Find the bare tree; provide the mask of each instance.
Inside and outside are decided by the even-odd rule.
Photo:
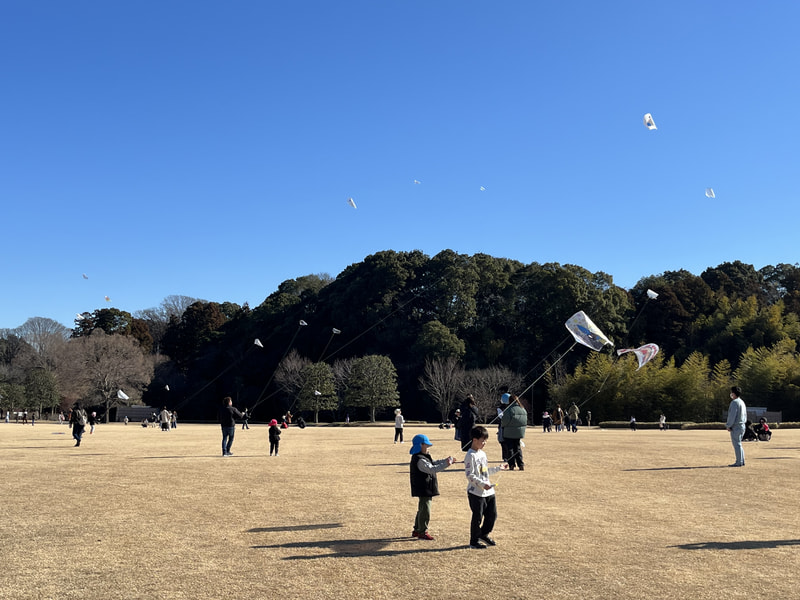
[[[460,393],[463,388],[464,371],[459,362],[454,356],[443,358],[426,359],[424,373],[419,379],[420,388],[428,393],[433,399],[442,416],[442,421],[446,421],[449,415],[457,406]]]
[[[461,391],[465,395],[470,392],[474,397],[479,414],[484,419],[493,419],[496,415],[496,406],[500,398],[500,389],[505,386],[512,391],[522,388],[523,377],[507,368],[499,366],[494,366],[484,369],[465,371],[464,386]]]
[[[100,398],[106,407],[105,420],[108,421],[110,408],[115,405],[136,403],[139,399],[140,391],[144,389],[152,379],[154,366],[151,358],[147,357],[135,339],[120,335],[108,335],[98,328],[90,336],[73,339],[71,343],[76,345],[81,369],[80,375],[86,383],[88,393]],[[129,397],[126,401],[118,397],[118,390],[123,390]]]
[[[179,295],[171,295],[164,298],[161,303],[160,306],[166,316],[168,322],[170,317],[180,318],[188,307],[196,302],[201,301],[200,299]]]
[[[179,320],[188,306],[198,301],[198,299],[186,296],[176,295],[172,295],[166,297],[158,307],[154,307],[137,311],[132,315],[136,318],[145,321],[153,340],[153,351],[156,355],[160,352],[162,340],[168,329],[171,317]]]
[[[34,350],[38,356],[37,366],[52,369],[55,363],[57,355],[62,351],[71,332],[67,327],[52,319],[40,317],[31,317],[24,324],[15,329],[16,335],[25,340]]]
[[[292,349],[290,353],[284,358],[278,366],[275,375],[275,380],[280,389],[286,393],[289,399],[295,398],[302,387],[304,379],[302,372],[305,367],[311,364],[310,360],[300,356],[296,349]]]

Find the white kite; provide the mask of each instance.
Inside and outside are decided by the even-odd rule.
[[[256,337],[254,341],[254,345],[255,345],[259,347],[263,348],[263,345],[261,341],[257,338]]]
[[[164,389],[167,391],[170,391],[170,388],[168,384],[166,384]]]
[[[314,395],[317,396],[321,396],[322,394],[318,390],[314,390]]]
[[[565,325],[577,342],[582,344],[596,351],[600,351],[605,344],[614,345],[599,329],[583,311],[579,311],[572,316],[566,321]]]
[[[654,358],[659,351],[659,346],[653,343],[647,344],[635,349],[617,349],[617,356],[627,353],[632,352],[636,355],[639,364],[637,371],[653,358]]]
[[[480,191],[484,191],[487,189],[483,186],[480,186]]]
[[[653,119],[652,114],[648,113],[644,115],[643,120],[645,126],[650,130],[656,130],[657,128]]]
[[[414,182],[414,184],[418,185],[421,184],[421,181],[415,179]]]
[[[654,291],[650,289],[647,289],[647,292],[646,292],[649,299],[657,299],[657,298],[659,294]]]
[[[340,332],[342,331],[336,328],[332,328],[332,334],[334,335],[342,333]]]
[[[129,398],[130,397],[126,394],[120,389],[119,389],[117,393],[117,398],[123,400],[128,400]]]
[[[705,193],[706,197],[713,199],[715,198],[715,194],[712,188],[706,188]]]
[[[349,198],[348,199],[348,203],[352,208],[357,209],[357,206],[353,198],[351,197]]]
[[[303,327],[309,325],[305,321],[301,319],[299,322],[299,326]]]

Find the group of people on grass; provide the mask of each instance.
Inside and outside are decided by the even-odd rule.
[[[470,548],[481,549],[497,544],[490,536],[497,518],[495,486],[490,479],[491,475],[500,471],[517,469],[523,472],[525,465],[523,457],[524,438],[527,426],[528,416],[518,397],[503,389],[494,422],[498,423],[497,437],[502,449],[503,462],[500,466],[490,467],[484,449],[490,434],[486,427],[478,424],[479,415],[474,397],[469,395],[455,415],[455,439],[460,442],[461,450],[465,452],[464,465],[467,482],[467,496],[472,515],[470,527]],[[414,437],[411,448],[410,479],[412,496],[418,498],[418,508],[412,532],[412,537],[425,540],[434,540],[428,529],[430,520],[432,498],[439,494],[436,474],[456,462],[452,456],[434,461],[428,452],[432,445],[427,435],[419,434]],[[402,422],[397,418],[401,416],[399,409],[396,413],[396,440],[402,442]]]

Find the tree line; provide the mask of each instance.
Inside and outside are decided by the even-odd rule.
[[[758,269],[737,261],[707,269],[698,276],[682,270],[643,277],[630,291],[614,285],[612,276],[573,265],[526,263],[482,254],[466,255],[446,250],[430,258],[422,252],[383,251],[369,256],[335,276],[316,274],[285,281],[256,308],[171,295],[158,307],[133,313],[108,308],[82,313],[71,330],[38,316],[17,329],[0,331],[0,406],[63,406],[77,399],[111,408],[119,401],[115,389],[123,389],[132,401],[179,410],[185,418],[211,419],[221,397],[230,395],[238,406],[252,408],[256,419],[272,417],[294,406],[315,419],[386,417],[399,402],[408,418],[445,419],[467,392],[475,395],[487,416],[500,386],[522,392],[533,413],[573,402],[592,410],[594,419],[655,419],[661,411],[676,420],[719,420],[727,403],[727,388],[734,382],[742,387],[749,404],[783,411],[784,420],[800,420],[800,357],[795,349],[800,338],[800,266],[783,264]],[[611,347],[597,353],[581,346],[566,352],[571,340],[564,321],[582,309],[619,348],[655,342],[662,349],[656,359],[637,372],[631,356],[617,357]],[[134,362],[125,372],[112,372],[111,366]],[[385,365],[377,374],[366,367],[371,363]],[[441,382],[449,370],[450,384]]]

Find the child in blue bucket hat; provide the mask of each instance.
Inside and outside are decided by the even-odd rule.
[[[428,530],[431,513],[432,497],[439,495],[437,473],[444,470],[456,461],[452,456],[443,459],[433,461],[429,454],[429,449],[432,445],[430,439],[425,434],[419,434],[413,437],[410,453],[412,457],[410,463],[410,480],[412,497],[418,497],[418,508],[412,533],[412,537],[425,540],[434,540]]]

